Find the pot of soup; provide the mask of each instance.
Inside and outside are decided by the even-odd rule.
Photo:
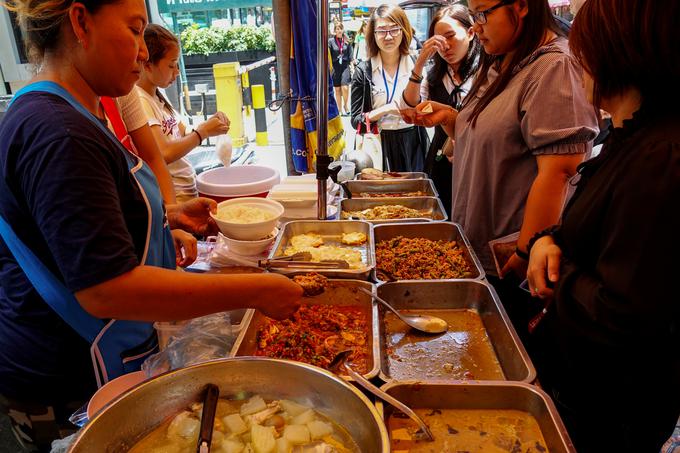
[[[314,366],[292,361],[253,357],[242,357],[209,362],[173,371],[144,382],[124,393],[97,414],[83,429],[69,451],[73,453],[98,452],[195,452],[205,385],[214,383],[220,390],[211,451],[266,451],[296,451],[306,445],[327,445],[340,452],[354,453],[367,452],[374,453],[389,452],[389,438],[383,420],[369,399],[353,386],[333,374]]]

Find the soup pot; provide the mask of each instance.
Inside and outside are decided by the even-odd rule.
[[[387,430],[378,412],[369,399],[357,389],[337,376],[317,367],[293,361],[254,357],[239,357],[208,362],[169,372],[142,383],[122,394],[97,414],[82,430],[69,451],[73,453],[106,452],[125,452],[157,426],[191,405],[202,400],[204,386],[211,382],[219,387],[221,396],[232,396],[244,392],[256,393],[266,399],[290,399],[313,408],[347,430],[362,452],[371,453],[389,453],[389,439]]]

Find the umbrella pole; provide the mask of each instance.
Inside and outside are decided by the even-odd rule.
[[[316,177],[318,185],[317,203],[319,220],[325,220],[327,215],[327,180],[329,176],[328,169],[331,158],[328,154],[328,66],[328,50],[327,46],[328,38],[328,0],[317,0],[317,88],[316,96],[317,100],[316,119],[317,144],[316,161]]]

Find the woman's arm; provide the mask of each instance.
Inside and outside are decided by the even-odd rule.
[[[302,296],[302,288],[286,277],[278,274],[244,274],[240,275],[202,274],[180,272],[149,266],[138,266],[132,270],[110,280],[76,292],[75,296],[86,311],[95,317],[147,321],[170,321],[187,319],[218,312],[241,308],[254,308],[262,311],[265,315],[279,319],[284,319],[294,313]]]
[[[448,45],[443,37],[439,35],[436,35],[426,40],[414,64],[412,75],[414,74],[419,77],[423,77],[423,71],[428,59],[432,57],[438,50],[444,51],[448,49]],[[415,106],[421,102],[421,84],[409,80],[406,88],[403,93],[403,99],[409,106]]]
[[[171,177],[157,143],[149,126],[147,124],[129,133],[141,158],[149,165],[157,179],[164,201],[166,205],[176,203],[174,186]]]
[[[538,168],[538,173],[530,188],[526,203],[523,221],[517,246],[520,251],[526,252],[528,243],[535,233],[557,223],[563,208],[569,179],[576,173],[577,166],[583,161],[585,154],[542,155],[535,156]],[[527,270],[527,262],[514,253],[502,271],[502,276],[511,271],[521,278],[525,278]]]

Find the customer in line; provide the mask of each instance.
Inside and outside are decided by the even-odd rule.
[[[587,101],[582,90],[582,71],[569,54],[568,44],[554,20],[547,0],[469,0],[469,10],[475,22],[473,28],[485,51],[476,79],[459,113],[451,106],[432,102],[435,113],[418,116],[417,122],[430,126],[440,124],[455,141],[453,154],[452,219],[461,224],[520,336],[532,350],[527,324],[542,306],[517,286],[526,277],[528,240],[538,231],[558,221],[567,195],[568,182],[591,149],[592,141],[598,132],[595,111]],[[497,272],[489,242],[519,232],[515,254]]]
[[[198,196],[195,171],[186,155],[208,138],[227,133],[229,129],[229,120],[222,112],[218,112],[190,131],[181,120],[180,116],[160,90],[171,85],[178,75],[179,43],[177,37],[164,27],[154,24],[149,24],[144,31],[144,38],[150,57],[143,65],[143,71],[135,89],[139,97],[153,135],[169,169],[174,184],[177,201],[182,202]]]
[[[657,452],[671,434],[680,415],[680,309],[675,282],[678,271],[680,217],[677,208],[680,195],[680,116],[677,107],[680,102],[680,60],[675,57],[680,47],[680,32],[675,21],[680,15],[680,4],[673,0],[587,0],[575,18],[570,36],[571,51],[584,69],[586,97],[597,107],[610,113],[614,125],[600,155],[580,166],[578,186],[564,213],[562,223],[536,234],[530,243],[529,282],[533,294],[551,301],[539,339],[545,344],[545,365],[540,382],[551,394],[579,453],[612,451],[636,453]]]
[[[144,0],[119,0],[81,3],[68,0],[16,0],[7,5],[15,11],[38,71],[26,88],[17,93],[0,126],[0,229],[4,239],[0,244],[0,404],[11,417],[14,431],[24,445],[48,452],[51,440],[72,430],[66,419],[107,380],[138,368],[146,356],[158,349],[152,321],[179,320],[242,307],[258,308],[271,317],[286,318],[294,312],[303,289],[281,275],[201,275],[175,271],[175,253],[158,186],[147,164],[125,149],[105,125],[100,105],[100,96],[119,97],[128,93],[140,76],[140,65],[149,58],[142,34],[148,21]],[[167,219],[172,223],[190,221],[192,213],[173,210]],[[17,255],[7,247],[26,252]]]
[[[346,35],[344,29],[342,22],[336,22],[334,26],[334,36],[328,39],[328,44],[332,68],[332,79],[335,97],[338,108],[343,116],[349,116],[350,112],[349,87],[351,82],[351,72],[350,70],[354,53],[352,44]]]
[[[361,134],[366,133],[366,120],[379,126],[383,157],[383,169],[391,171],[422,171],[424,167],[424,158],[429,146],[429,140],[425,128],[406,123],[399,114],[399,103],[414,66],[413,60],[409,53],[409,47],[412,37],[412,28],[404,11],[399,6],[381,5],[371,15],[366,32],[366,40],[368,59],[360,64],[355,71],[352,83],[352,128],[358,128]]]
[[[463,100],[471,88],[479,63],[481,46],[472,28],[473,22],[467,8],[461,5],[451,5],[438,10],[429,25],[428,38],[424,43],[416,60],[407,86],[402,95],[402,109],[413,108],[423,100],[431,100],[452,106],[457,110],[461,108]],[[425,170],[432,180],[450,217],[451,205],[452,165],[445,153],[444,144],[448,145],[449,151],[452,151],[451,140],[447,142],[448,136],[441,126],[436,126],[434,136],[425,160]],[[432,65],[425,76],[424,69],[431,59]]]

